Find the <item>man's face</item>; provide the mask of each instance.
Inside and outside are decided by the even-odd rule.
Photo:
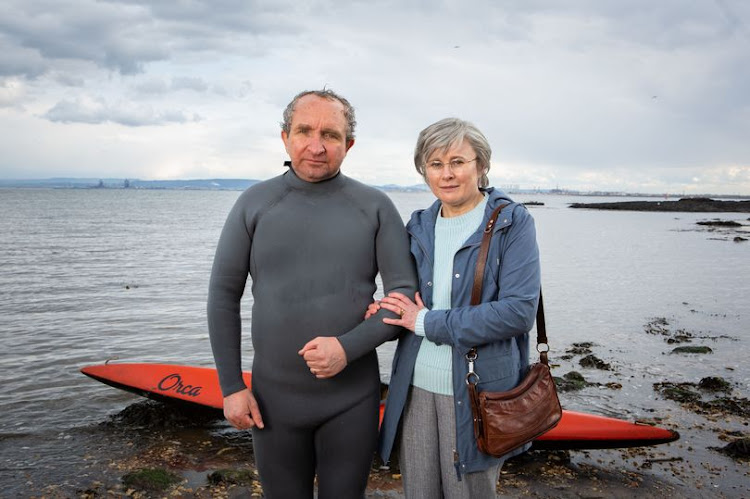
[[[318,182],[332,177],[337,174],[349,148],[353,145],[354,140],[346,141],[347,123],[342,102],[330,100],[313,95],[306,95],[298,100],[293,112],[289,134],[282,130],[281,136],[295,172],[302,179],[308,182]]]

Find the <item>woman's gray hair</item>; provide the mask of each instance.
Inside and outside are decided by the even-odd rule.
[[[295,106],[300,99],[308,95],[312,95],[332,101],[338,101],[344,106],[344,115],[347,122],[346,140],[349,141],[355,139],[355,134],[356,122],[354,109],[347,99],[328,89],[321,90],[308,90],[301,92],[295,96],[285,109],[283,113],[283,120],[280,124],[283,131],[289,134],[291,129],[291,124]]]
[[[436,151],[446,151],[452,147],[457,146],[465,140],[472,146],[477,156],[477,166],[479,177],[478,187],[486,187],[490,184],[487,175],[490,169],[491,147],[483,133],[472,123],[456,118],[446,118],[432,124],[420,132],[414,152],[414,162],[417,172],[426,179],[425,162]]]

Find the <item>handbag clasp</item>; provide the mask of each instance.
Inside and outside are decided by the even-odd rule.
[[[477,354],[476,349],[472,349],[466,354],[466,358],[468,362],[468,372],[466,376],[466,381],[467,385],[471,384],[475,385],[479,382],[480,378],[478,374],[474,370],[474,362],[477,358]]]

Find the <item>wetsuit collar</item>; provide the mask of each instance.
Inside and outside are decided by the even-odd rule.
[[[286,182],[292,189],[303,190],[313,192],[329,192],[342,186],[345,182],[346,177],[340,171],[334,176],[328,179],[317,182],[308,182],[299,178],[291,165],[291,162],[287,161],[283,165],[289,167],[288,171],[283,174]]]

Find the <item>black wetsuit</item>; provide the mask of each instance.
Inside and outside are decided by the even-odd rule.
[[[375,276],[380,272],[385,292],[400,291],[413,297],[416,287],[416,275],[410,255],[408,238],[401,219],[391,200],[384,193],[341,175],[315,184],[303,181],[291,169],[283,175],[252,186],[241,195],[229,215],[221,235],[212,270],[208,302],[208,317],[211,342],[224,396],[246,388],[241,377],[240,328],[240,301],[248,274],[252,279],[253,394],[258,401],[265,428],[252,430],[256,457],[264,492],[268,498],[312,497],[314,473],[318,474],[318,497],[362,497],[376,444],[379,395],[379,372],[375,347],[399,334],[400,329],[382,323],[384,310],[366,321],[362,319],[376,289]],[[312,376],[303,358],[296,353],[310,340],[319,336],[337,336],[346,353],[348,366],[333,378],[322,380]]]

